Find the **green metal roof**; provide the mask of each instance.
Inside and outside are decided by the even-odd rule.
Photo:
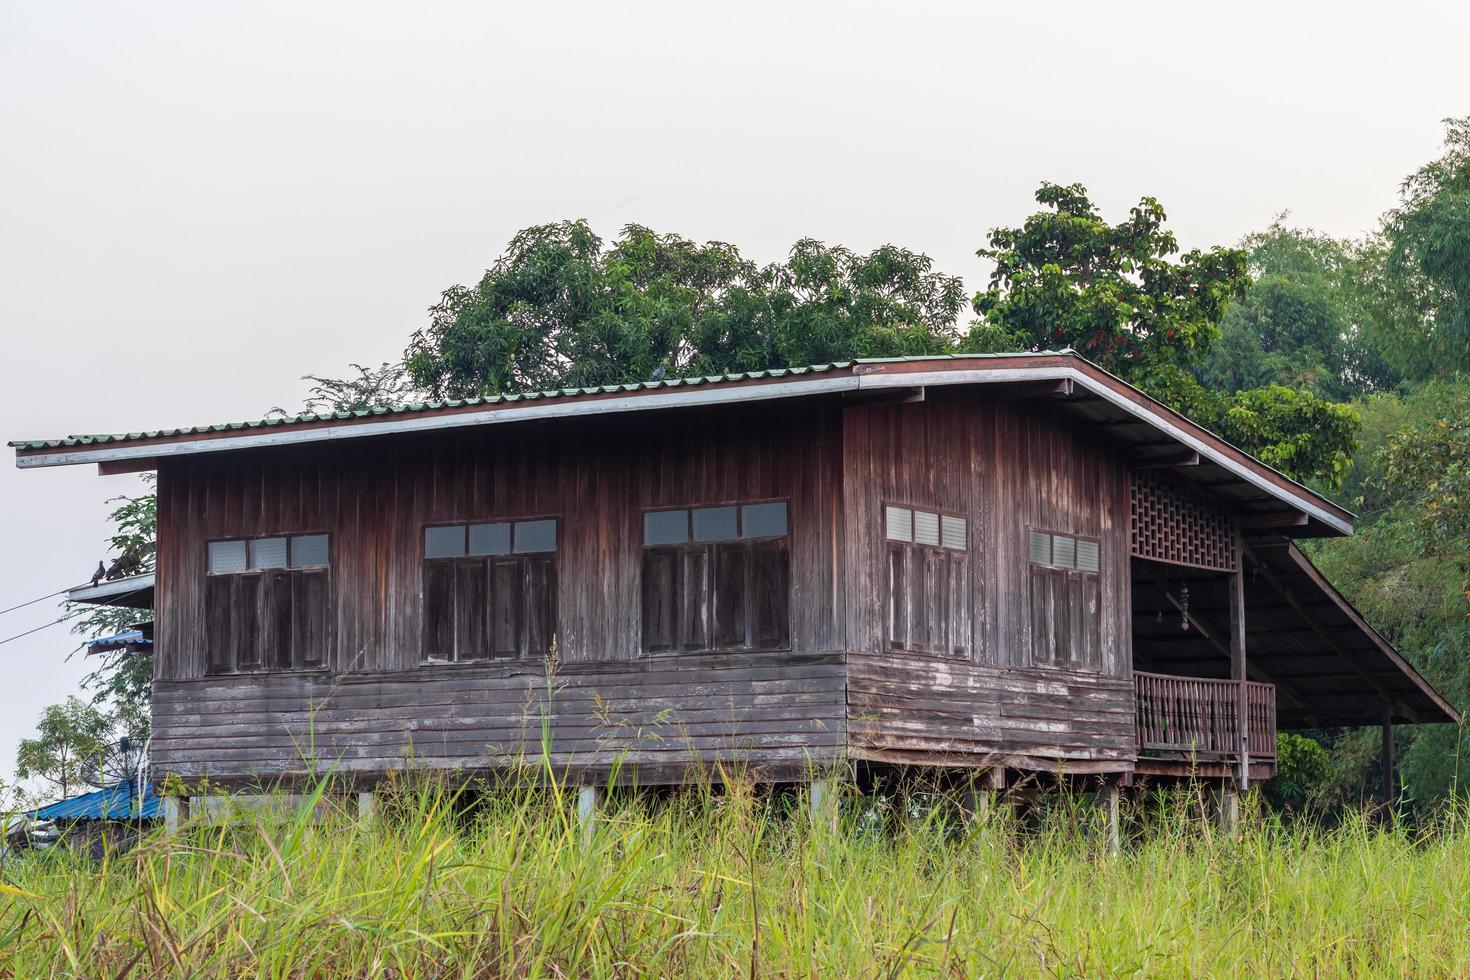
[[[928,358],[872,359],[757,371],[668,379],[660,381],[542,391],[403,404],[353,412],[306,414],[248,421],[125,433],[72,435],[58,439],[18,440],[7,443],[10,447],[22,450],[40,450],[116,444],[139,440],[236,431],[248,431],[288,425],[327,423],[372,417],[394,417],[456,408],[584,397],[595,395],[676,389],[767,379],[813,375],[849,369],[858,363],[876,363],[895,360],[951,360],[949,354]]]

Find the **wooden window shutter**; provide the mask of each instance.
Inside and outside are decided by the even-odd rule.
[[[789,549],[784,539],[757,541],[751,545],[752,589],[748,594],[753,602],[753,619],[750,630],[752,646],[761,649],[784,649],[789,646],[790,636],[789,595],[790,591]]]
[[[748,589],[748,545],[737,542],[726,542],[714,546],[715,572],[713,585],[715,622],[714,635],[714,646],[721,649],[736,649],[744,646],[747,641]]]
[[[524,591],[526,602],[524,640],[525,646],[524,654],[528,656],[545,656],[550,652],[555,634],[555,616],[557,604],[557,578],[554,554],[539,554],[533,557],[522,559],[525,569],[526,586]]]
[[[291,573],[282,569],[262,572],[260,584],[259,657],[261,666],[282,670],[292,670],[292,611],[293,603]]]
[[[262,667],[261,632],[260,626],[261,610],[262,575],[258,573],[231,575],[234,584],[236,617],[234,621],[235,633],[235,670],[250,670]]]
[[[423,602],[425,654],[430,659],[454,660],[454,567],[450,562],[426,562],[423,572]]]
[[[515,558],[494,560],[489,566],[490,592],[488,607],[488,630],[491,646],[491,656],[498,658],[514,658],[521,653],[521,621],[526,603],[525,592],[526,585],[522,562]]]
[[[221,673],[233,671],[235,662],[235,637],[234,575],[211,575],[206,578],[205,589],[206,653],[207,669],[209,673]]]
[[[674,649],[676,642],[676,606],[675,593],[677,578],[677,551],[672,548],[645,549],[643,563],[642,610],[644,645],[648,651],[666,651]]]
[[[679,608],[680,612],[679,647],[686,650],[701,650],[709,648],[710,594],[710,572],[711,556],[709,547],[696,546],[683,549],[680,556]]]
[[[478,559],[464,559],[443,563],[453,571],[453,591],[454,659],[462,661],[482,658],[488,655],[487,628],[489,601],[488,575],[485,561]]]
[[[306,669],[322,667],[329,663],[333,631],[330,616],[330,571],[323,569],[295,572],[292,577],[292,662],[294,667]]]

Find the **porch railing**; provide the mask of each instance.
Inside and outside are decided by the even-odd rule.
[[[1204,760],[1239,761],[1240,739],[1238,681],[1135,672],[1139,751],[1155,753],[1179,753]],[[1276,720],[1274,685],[1245,681],[1245,694],[1248,748],[1251,758],[1275,758]]]

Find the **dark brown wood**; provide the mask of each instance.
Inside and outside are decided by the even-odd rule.
[[[1247,719],[1249,710],[1247,696],[1248,660],[1243,546],[1239,530],[1235,529],[1232,538],[1232,551],[1234,572],[1229,576],[1229,596],[1231,665],[1231,677],[1236,685],[1236,719]],[[1240,789],[1245,790],[1249,782],[1249,752],[1247,726],[1238,720],[1237,725],[1237,737],[1242,743],[1234,748],[1240,761],[1238,779]]]
[[[1393,715],[1391,706],[1385,705],[1381,727],[1381,746],[1380,761],[1381,793],[1385,805],[1392,807],[1397,804],[1397,796],[1395,790],[1395,748],[1393,738]]]

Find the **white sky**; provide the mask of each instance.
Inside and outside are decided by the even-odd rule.
[[[993,226],[1022,220],[1040,180],[1083,181],[1114,221],[1144,194],[1160,198],[1184,247],[1232,243],[1288,208],[1294,221],[1344,236],[1364,231],[1394,202],[1397,182],[1439,151],[1442,117],[1470,113],[1470,4],[1082,4],[524,3],[82,3],[0,1],[0,436],[9,439],[251,418],[304,397],[303,375],[396,358],[442,288],[476,278],[522,226],[583,216],[608,238],[626,221],[737,245],[753,259],[776,260],[802,235],[865,249],[891,242],[924,251],[975,289],[985,271],[973,255]],[[23,472],[0,465],[0,609],[83,579],[104,551],[106,498],[136,488],[134,477],[99,478],[92,467]],[[74,691],[85,665],[63,659],[76,640],[57,627],[0,647],[0,775],[10,776],[14,742],[30,731],[42,707]],[[0,640],[57,616],[45,602],[0,618]]]

